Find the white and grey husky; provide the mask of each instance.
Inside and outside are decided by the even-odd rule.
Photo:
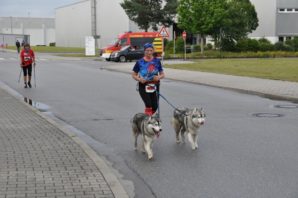
[[[189,141],[193,150],[198,149],[198,130],[200,126],[204,124],[206,116],[202,109],[196,108],[191,109],[185,108],[178,108],[180,109],[175,109],[174,112],[172,120],[172,125],[176,133],[176,143],[180,143],[182,138],[182,141],[184,144],[185,140],[185,133],[187,134],[188,138]]]
[[[143,113],[137,113],[133,118],[131,121],[132,125],[132,129],[135,142],[134,143],[134,147],[136,151],[138,146],[137,142],[139,134],[140,135],[142,135],[143,141],[143,146],[142,144],[143,152],[144,150],[147,154],[149,160],[153,159],[153,155],[152,146],[154,139],[159,136],[162,129],[161,122],[157,115],[149,116]]]

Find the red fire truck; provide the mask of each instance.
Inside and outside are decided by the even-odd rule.
[[[136,49],[141,49],[145,43],[153,43],[157,56],[161,56],[162,52],[162,37],[158,37],[158,32],[127,32],[119,35],[118,38],[113,44],[106,47],[101,50],[100,55],[108,61],[110,60],[110,57],[111,53],[115,51],[119,51],[122,47],[126,46],[130,46]]]

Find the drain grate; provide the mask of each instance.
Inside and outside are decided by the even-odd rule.
[[[279,108],[292,109],[298,108],[298,105],[290,104],[288,105],[276,105],[273,107]]]
[[[256,113],[251,115],[255,116],[253,117],[266,118],[272,118],[283,117],[284,115],[283,114],[271,113]]]

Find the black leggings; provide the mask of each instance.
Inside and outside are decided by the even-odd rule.
[[[30,65],[23,67],[23,70],[24,76],[27,76],[27,73],[31,78],[32,74],[32,66],[30,63]]]
[[[152,108],[153,112],[157,112],[156,111],[158,108],[158,103],[159,97],[157,93],[158,92],[159,92],[160,85],[158,84],[156,84],[157,88],[157,92],[150,93],[146,93],[145,86],[147,85],[139,83],[139,93],[144,103],[146,108]]]

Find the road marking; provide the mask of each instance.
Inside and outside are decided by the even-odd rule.
[[[0,58],[0,60],[6,60],[4,58]]]
[[[47,61],[49,59],[38,58],[40,59],[36,59],[42,61]]]
[[[17,58],[8,58],[11,60],[17,60]]]

